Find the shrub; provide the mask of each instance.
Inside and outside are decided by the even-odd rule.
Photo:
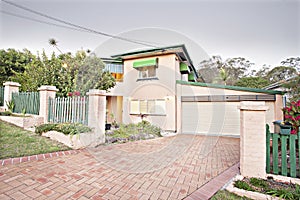
[[[119,129],[114,130],[113,133],[114,134],[109,135],[114,138],[122,138],[129,139],[132,137],[130,136],[135,136],[139,134],[150,135],[158,136],[161,137],[160,133],[161,131],[161,129],[160,128],[153,125],[149,122],[147,121],[142,120],[144,121],[137,123],[139,124],[133,124],[133,123],[125,125],[126,124],[121,124],[119,128]]]
[[[76,123],[61,123],[59,124],[43,124],[39,126],[36,127],[35,131],[36,133],[41,135],[42,133],[50,131],[56,131],[61,132],[67,135],[74,135],[80,133],[90,132],[93,130],[90,128],[82,124]]]
[[[296,101],[298,102],[291,102],[290,106],[288,106],[284,108],[283,109],[284,116],[285,120],[286,123],[290,123],[292,125],[292,129],[291,134],[297,134],[298,127],[300,126],[300,100]]]

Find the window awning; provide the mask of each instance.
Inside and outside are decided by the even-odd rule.
[[[180,63],[180,72],[183,73],[190,73],[190,70],[187,64],[185,63]]]
[[[151,58],[153,59],[149,59],[137,61],[133,62],[133,67],[136,68],[150,66],[157,66],[157,58]]]
[[[195,74],[192,72],[188,74],[188,81],[195,81]]]

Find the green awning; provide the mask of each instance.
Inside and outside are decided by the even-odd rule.
[[[190,71],[188,65],[184,63],[180,63],[180,72],[183,73],[187,72],[188,74]]]
[[[157,64],[157,58],[151,58],[153,59],[142,60],[133,62],[133,67],[136,68],[150,66],[156,66]]]

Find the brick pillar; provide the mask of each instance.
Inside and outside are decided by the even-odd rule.
[[[239,106],[240,112],[240,126],[241,133],[240,140],[240,169],[241,175],[249,177],[258,177],[265,178],[266,176],[266,127],[266,111],[268,110],[268,106],[265,106],[265,102],[260,102],[242,101]]]
[[[104,143],[105,141],[105,128],[106,108],[106,92],[103,90],[92,89],[88,91],[89,99],[89,103],[88,122],[88,126],[94,129],[94,133],[96,134],[96,137],[99,143]]]
[[[18,83],[14,82],[5,82],[3,85],[5,86],[4,91],[4,109],[7,110],[8,108],[6,104],[8,102],[12,100],[12,93],[15,92],[19,92],[19,87],[22,86]]]
[[[39,116],[45,117],[44,118],[44,123],[46,123],[48,122],[49,106],[49,98],[55,98],[56,94],[56,92],[59,90],[54,86],[42,86],[37,90],[39,90],[40,96],[40,105]]]

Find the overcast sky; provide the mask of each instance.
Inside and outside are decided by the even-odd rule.
[[[239,0],[234,1],[222,0],[191,1],[183,0],[172,1],[166,0],[149,0],[132,1],[126,0],[120,1],[108,0],[11,0],[10,1],[57,18],[99,31],[132,39],[147,41],[156,46],[180,44],[186,43],[193,60],[197,64],[206,52],[209,56],[214,55],[220,55],[224,58],[242,56],[259,65],[268,64],[275,66],[288,57],[300,56],[300,1],[290,0],[257,0],[253,1]],[[100,47],[100,56],[106,57],[112,54],[122,53],[131,49],[144,48],[140,45],[135,45],[117,40],[111,40],[107,37],[101,35],[72,30],[19,18],[3,13],[7,12],[53,23],[58,23],[7,4],[1,1],[0,24],[0,49],[13,48],[20,49],[27,48],[34,53],[43,49],[48,53],[54,50],[48,43],[49,38],[54,38],[58,41],[59,48],[64,52],[75,52],[80,49],[87,49],[94,50]]]

